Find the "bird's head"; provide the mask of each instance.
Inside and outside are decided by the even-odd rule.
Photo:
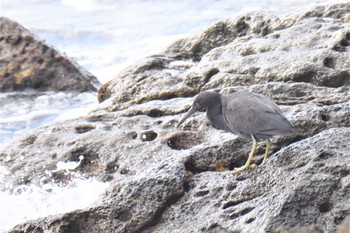
[[[180,121],[177,126],[178,127],[188,118],[193,114],[198,111],[202,111],[206,110],[211,107],[215,105],[220,104],[221,102],[220,94],[216,92],[208,91],[204,92],[203,92],[197,95],[194,100],[192,106],[186,114]]]

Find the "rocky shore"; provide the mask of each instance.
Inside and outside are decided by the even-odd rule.
[[[0,163],[11,171],[7,181],[14,186],[21,184],[35,184],[40,186],[52,182],[66,184],[77,174],[109,181],[111,185],[104,195],[90,208],[33,220],[15,226],[10,232],[225,232],[337,232],[347,232],[349,228],[339,226],[350,213],[350,3],[323,6],[282,17],[266,12],[250,12],[232,19],[218,21],[199,34],[176,41],[162,53],[149,57],[125,70],[98,90],[100,104],[87,115],[78,119],[43,126],[11,142],[9,146],[0,150]],[[176,128],[177,123],[190,106],[195,95],[203,90],[217,89],[224,93],[241,90],[248,90],[263,94],[271,98],[279,105],[294,127],[294,135],[273,138],[269,161],[260,165],[265,149],[260,143],[255,163],[260,164],[255,168],[232,176],[228,171],[244,163],[250,150],[251,142],[213,128],[202,113],[197,114],[185,123],[183,128]],[[14,84],[8,84],[7,79],[18,80],[7,64],[5,73],[0,70],[1,90],[21,90]],[[74,172],[55,171],[57,162],[78,161],[82,160]],[[94,90],[75,76],[58,83],[77,82],[76,90]],[[41,75],[45,87],[50,89],[52,81]],[[6,27],[2,17],[0,25],[1,30]]]
[[[100,86],[99,80],[91,74],[73,61],[46,44],[16,22],[4,17],[0,17],[0,58],[1,62],[0,69],[0,92],[21,91],[29,89],[40,91],[73,91],[77,92],[96,91]]]

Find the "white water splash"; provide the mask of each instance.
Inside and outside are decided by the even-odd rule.
[[[50,215],[58,214],[88,207],[92,205],[104,192],[108,188],[109,184],[100,182],[95,179],[90,179],[76,178],[64,187],[54,184],[47,184],[42,187],[38,187],[33,185],[28,186],[22,185],[17,187],[13,192],[5,191],[0,191],[0,208],[1,212],[0,223],[0,233],[9,230],[17,224],[33,219]],[[6,184],[6,177],[8,173],[5,168],[0,166],[0,189],[3,189]]]
[[[81,155],[80,157],[79,155],[79,161],[75,162],[76,161],[71,161],[65,162],[59,161],[56,166],[57,167],[56,171],[62,170],[66,170],[68,172],[69,170],[73,170],[77,168],[80,164],[81,162],[84,158],[85,157]]]

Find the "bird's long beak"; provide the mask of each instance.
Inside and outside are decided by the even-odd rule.
[[[188,118],[194,113],[199,110],[199,106],[193,105],[195,106],[192,106],[186,114],[180,121],[177,126],[178,127]]]

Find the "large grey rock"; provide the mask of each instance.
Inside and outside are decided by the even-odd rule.
[[[318,224],[326,232],[335,232],[335,221],[338,225],[350,207],[350,203],[345,201],[350,198],[349,159],[349,146],[335,147],[350,139],[350,128],[333,128],[322,132],[312,137],[292,144],[275,153],[268,163],[246,173],[242,173],[235,177],[226,172],[202,172],[190,178],[189,185],[189,191],[163,215],[163,219],[157,226],[158,232],[176,232],[207,231],[214,226],[218,225],[228,230],[243,232],[270,232],[282,225],[292,226],[301,225]]]
[[[349,29],[350,23],[343,16],[350,12],[350,4],[339,4],[320,8],[283,18],[259,12],[247,14],[236,19],[220,21],[199,35],[177,41],[162,54],[150,57],[123,72],[100,89],[100,105],[85,117],[56,124],[44,126],[12,142],[8,147],[0,149],[0,163],[8,168],[11,174],[7,181],[14,186],[28,183],[40,185],[50,182],[67,183],[76,173],[112,182],[111,186],[98,202],[89,208],[26,222],[15,227],[11,232],[249,232],[294,232],[298,231],[323,232],[334,232],[349,213],[350,185],[350,150],[349,146],[350,134]],[[274,137],[269,162],[260,164],[265,147],[260,145],[254,162],[258,164],[257,168],[233,175],[227,171],[244,163],[250,150],[251,143],[234,135],[216,130],[210,125],[202,113],[198,113],[185,123],[183,129],[175,129],[176,124],[191,104],[193,96],[201,90],[219,89],[223,94],[239,90],[249,90],[267,95],[278,103],[295,128],[293,135],[286,137]],[[75,170],[70,172],[56,170],[57,162],[79,161],[82,155],[83,159]]]
[[[350,60],[349,47],[350,41],[349,22],[342,20],[341,16],[349,11],[349,4],[339,4],[336,8],[326,8],[322,7],[315,9],[318,17],[309,12],[283,19],[261,12],[252,13],[230,20],[219,21],[199,35],[180,40],[171,45],[165,53],[147,58],[143,63],[124,71],[100,90],[100,102],[112,96],[115,102],[114,109],[119,109],[138,103],[154,99],[165,99],[175,97],[186,97],[207,89],[256,84],[274,81],[291,82],[306,82],[321,86],[338,87],[349,84],[350,76]],[[238,24],[246,25],[243,33],[236,33]],[[335,9],[339,9],[339,18],[332,18]],[[193,56],[197,47],[203,51]],[[232,33],[225,33],[228,29]]]
[[[54,49],[45,44],[44,42],[38,39],[26,29],[21,26],[17,23],[1,16],[0,19],[0,91],[4,92],[13,91],[17,91],[27,89],[33,89],[43,91],[76,91],[80,92],[89,91],[96,91],[100,84],[97,78],[79,66],[73,61],[67,58]]]

